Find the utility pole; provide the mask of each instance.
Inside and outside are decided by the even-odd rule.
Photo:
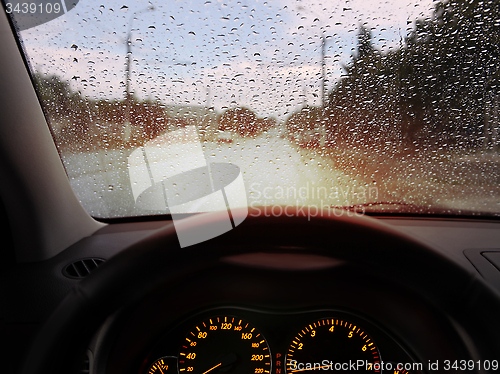
[[[126,43],[126,80],[125,85],[126,83],[125,107],[125,117],[124,132],[123,137],[125,142],[128,142],[130,140],[131,132],[131,116],[130,112],[131,108],[131,104],[130,81],[130,74],[131,60],[130,62],[132,52],[131,51],[131,32],[129,31]]]
[[[321,40],[321,70],[322,68],[321,75],[321,107],[323,111],[326,106],[326,90],[325,86],[326,82],[326,66],[325,59],[326,39],[324,35],[322,35]]]
[[[211,96],[210,87],[208,84],[206,87],[206,108],[209,109],[210,109],[211,105]]]
[[[137,14],[147,11],[151,11],[155,9],[153,5],[150,6],[142,10],[133,13],[130,19],[129,26],[126,39],[126,48],[125,87],[126,90],[125,95],[125,119],[123,137],[124,142],[129,142],[131,135],[131,102],[132,96],[130,91],[131,69],[132,42],[132,27],[133,21]]]
[[[326,85],[326,63],[325,59],[326,51],[326,42],[325,31],[322,27],[321,44],[321,61],[320,59],[321,67],[321,103],[320,107],[322,116],[326,115],[325,114],[326,104],[327,100]],[[321,121],[323,122],[319,126],[318,130],[320,137],[320,147],[323,148],[326,143],[326,126],[325,121]],[[315,13],[305,9],[304,7],[300,6],[298,8],[299,11],[304,11],[308,12],[317,16],[318,21],[320,20],[320,16]]]
[[[326,82],[326,65],[325,61],[326,39],[323,33],[321,40],[321,112],[323,117],[325,115],[326,101],[326,90],[325,86]],[[320,147],[324,149],[326,142],[326,125],[323,120],[319,127],[320,135]]]

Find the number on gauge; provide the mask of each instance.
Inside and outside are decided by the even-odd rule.
[[[203,321],[192,328],[186,336],[179,351],[178,366],[180,374],[214,374],[218,373],[251,374],[269,374],[271,370],[271,354],[266,339],[253,325],[238,317],[232,316],[214,316]]]

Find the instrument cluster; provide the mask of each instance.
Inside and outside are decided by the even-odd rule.
[[[404,347],[386,331],[368,318],[347,311],[325,309],[288,312],[269,311],[235,307],[225,307],[207,310],[188,317],[171,327],[150,350],[142,365],[140,374],[305,374],[331,372],[382,373],[420,373],[419,368],[408,349]]]

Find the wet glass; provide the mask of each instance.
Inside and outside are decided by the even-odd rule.
[[[89,0],[66,6],[58,17],[24,23],[22,8],[11,8],[46,116],[74,191],[87,211],[95,217],[107,218],[216,210],[225,205],[249,207],[250,213],[265,206],[274,215],[289,205],[314,209],[346,208],[360,212],[469,215],[500,215],[500,68],[500,4],[497,0],[476,1],[454,0],[441,2],[411,0],[367,1],[208,1],[130,2]]]

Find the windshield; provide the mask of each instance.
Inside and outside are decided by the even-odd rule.
[[[64,1],[59,2],[7,3],[5,8],[15,21],[44,111],[74,191],[87,211],[94,217],[107,218],[217,210],[222,206],[272,207],[287,206],[354,209],[359,211],[433,214],[500,215],[500,140],[499,115],[500,3],[496,0],[454,0],[435,2],[429,0],[229,1],[207,0],[146,2],[142,1]]]

